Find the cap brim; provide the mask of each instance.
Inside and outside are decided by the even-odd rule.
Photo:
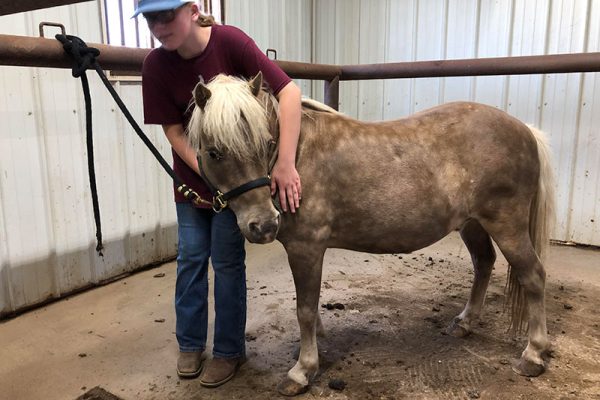
[[[165,0],[163,1],[153,2],[149,4],[143,4],[137,8],[131,18],[134,18],[143,13],[171,10],[179,7],[186,3],[191,3],[194,1],[186,0]]]

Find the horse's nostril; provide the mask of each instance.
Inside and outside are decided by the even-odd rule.
[[[249,230],[254,233],[259,233],[260,231],[259,224],[256,222],[250,222],[248,226],[249,226]]]
[[[278,214],[273,220],[267,220],[259,218],[254,218],[250,220],[247,224],[247,228],[250,235],[255,239],[260,240],[267,239],[271,240],[278,230],[280,218]]]
[[[269,222],[267,223],[266,223],[264,228],[262,229],[265,231],[269,233],[273,233],[277,231],[277,226],[278,226],[276,222]]]

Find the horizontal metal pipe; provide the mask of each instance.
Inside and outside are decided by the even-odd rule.
[[[63,50],[61,43],[54,39],[28,37],[7,35],[0,35],[0,65],[61,68],[71,68],[72,61]],[[142,49],[95,44],[88,45],[99,49],[101,53],[97,60],[103,68],[119,70],[139,71],[145,56],[149,53],[149,49]]]
[[[54,39],[8,35],[0,34],[0,65],[60,68],[71,68],[73,62],[64,52],[60,43]],[[146,49],[113,46],[94,43],[88,43],[88,46],[100,49],[100,55],[97,59],[102,68],[115,71],[141,71],[143,61],[150,50]],[[340,74],[341,70],[338,66],[280,61],[276,61],[292,78],[305,79],[316,79],[329,80]]]
[[[431,77],[466,76],[499,75],[537,74],[548,73],[595,72],[600,71],[600,53],[591,53],[559,54],[554,55],[528,56],[472,59],[427,61],[358,65],[349,65],[341,66],[342,73],[340,77],[341,80],[356,80]]]
[[[324,64],[316,64],[296,62],[282,61],[277,60],[276,63],[291,77],[297,79],[308,79],[331,80],[338,76],[342,73],[340,66]]]
[[[496,75],[585,72],[600,72],[600,53],[577,53],[554,55],[493,58],[412,62],[338,66],[334,65],[302,63],[285,61],[276,61],[292,78],[309,79],[332,80],[338,77],[342,80],[377,79],[458,76]],[[71,60],[63,51],[61,44],[53,39],[38,38],[0,34],[0,65],[71,68]],[[140,71],[144,59],[150,50],[89,43],[90,47],[98,48],[101,53],[97,60],[104,69],[116,71]]]

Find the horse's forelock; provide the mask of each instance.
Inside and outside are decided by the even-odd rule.
[[[223,75],[217,75],[207,86],[211,93],[210,98],[203,109],[195,107],[188,128],[188,134],[191,145],[198,150],[200,143],[200,135],[205,135],[207,139],[213,142],[216,147],[226,149],[239,158],[250,158],[257,155],[263,155],[267,148],[267,143],[270,136],[265,106],[259,102],[251,92],[247,81],[229,76]]]

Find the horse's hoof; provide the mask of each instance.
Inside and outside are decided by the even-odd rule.
[[[296,382],[286,376],[277,386],[277,390],[281,395],[288,396],[294,396],[305,393],[309,389],[309,385],[303,385]]]
[[[544,364],[537,364],[532,361],[521,358],[522,359],[516,360],[512,363],[512,370],[516,373],[523,376],[532,377],[536,377],[542,374],[545,370]]]
[[[468,336],[471,332],[471,331],[463,326],[459,324],[463,321],[458,318],[455,318],[452,322],[446,329],[446,334],[456,337],[460,338]]]

